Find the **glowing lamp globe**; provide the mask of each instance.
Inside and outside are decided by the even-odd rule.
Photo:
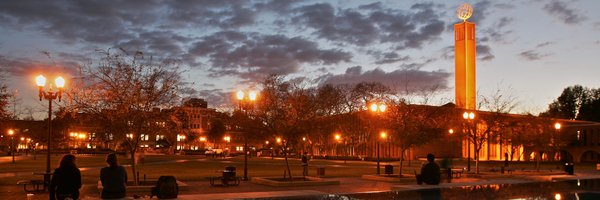
[[[55,79],[55,83],[58,88],[63,88],[65,84],[65,79],[59,76],[59,77]]]
[[[36,82],[37,86],[41,87],[45,86],[46,80],[46,78],[42,75],[40,75],[36,77]]]
[[[465,21],[472,16],[473,10],[472,6],[470,4],[466,3],[464,3],[459,6],[456,12],[457,17],[462,20]]]

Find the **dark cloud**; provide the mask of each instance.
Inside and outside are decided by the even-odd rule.
[[[167,1],[166,9],[168,13],[167,18],[173,23],[166,26],[170,26],[182,28],[194,28],[200,25],[224,28],[240,28],[238,27],[253,25],[256,19],[256,12],[249,3],[245,1],[229,0],[221,0],[217,1],[207,0],[202,0],[200,1]]]
[[[574,9],[568,7],[568,4],[563,2],[554,0],[544,5],[544,10],[549,14],[559,19],[565,23],[568,24],[577,24],[585,20],[587,18],[584,16],[577,13],[579,12]]]
[[[225,108],[231,105],[234,105],[232,101],[232,96],[231,92],[225,92],[224,93],[222,89],[211,89],[207,90],[201,90],[197,91],[197,94],[199,98],[203,98],[204,99],[208,102],[209,106],[209,107],[216,108]]]
[[[321,3],[299,7],[297,11],[300,15],[293,18],[293,22],[298,23],[298,22],[303,23],[312,28],[316,29],[316,33],[319,37],[331,40],[341,41],[361,45],[365,45],[371,43],[377,39],[377,30],[371,20],[366,16],[356,11],[348,9],[335,13],[334,7],[327,3]]]
[[[154,54],[168,57],[181,55],[183,52],[182,45],[193,40],[191,38],[182,36],[177,34],[172,31],[145,31],[140,33],[133,39],[119,43],[115,47],[128,49],[141,50],[148,54]]]
[[[549,56],[549,54],[545,54],[538,52],[534,50],[527,50],[529,51],[525,51],[518,54],[520,57],[526,60],[532,61],[537,60],[539,60],[545,57]]]
[[[66,79],[70,75],[75,75],[78,71],[79,64],[75,62],[71,61],[64,61],[53,63],[52,61],[46,62],[42,62],[30,59],[24,58],[8,58],[4,56],[0,55],[0,71],[4,72],[11,76],[18,77],[27,77],[44,72],[49,72],[52,74],[46,74],[52,76],[55,74],[64,76]]]
[[[514,20],[514,18],[508,17],[503,17],[499,19],[496,25],[497,28],[500,29],[505,27],[512,23]]]
[[[403,69],[390,72],[386,72],[378,68],[373,70],[363,72],[361,66],[349,67],[344,74],[332,75],[334,74],[328,74],[318,78],[320,79],[322,84],[354,84],[362,82],[379,82],[390,87],[391,88],[407,92],[412,92],[419,91],[425,88],[437,87],[441,89],[448,89],[447,80],[451,75],[450,73],[442,71],[423,71],[415,69]]]
[[[547,42],[546,42],[536,45],[537,49],[538,48],[544,47],[555,43],[550,41],[549,41]]]
[[[391,53],[386,53],[382,55],[381,59],[379,59],[374,63],[379,64],[384,64],[393,63],[401,61],[406,61],[410,59],[410,57],[408,56],[401,56],[398,54],[394,52],[389,52]]]
[[[316,30],[315,34],[322,38],[338,42],[348,43],[362,46],[388,42],[397,45],[397,49],[414,48],[420,48],[424,43],[433,41],[439,38],[445,27],[445,23],[439,20],[438,12],[434,10],[438,5],[432,4],[414,4],[411,8],[411,12],[402,12],[398,10],[388,9],[383,9],[379,3],[358,6],[360,10],[350,9],[335,10],[333,6],[327,3],[319,3],[315,4],[302,6],[296,9],[297,15],[291,20],[295,23],[302,24]]]
[[[489,61],[495,58],[495,57],[492,53],[490,46],[486,45],[476,45],[477,55],[478,59],[482,60],[483,61]]]
[[[284,14],[288,13],[292,10],[294,5],[298,4],[301,1],[293,0],[272,0],[270,1],[265,3],[259,2],[254,5],[257,11],[270,11],[275,12],[280,14]]]
[[[350,61],[352,57],[350,53],[335,49],[320,49],[318,44],[300,37],[289,38],[282,35],[262,35],[255,33],[243,33],[230,31],[217,33],[203,38],[199,41],[193,44],[193,46],[189,51],[190,54],[198,57],[207,57],[211,64],[210,70],[214,76],[233,75],[239,76],[248,79],[261,78],[265,75],[274,74],[278,74],[285,75],[299,71],[301,65],[307,63],[322,64],[327,65]]]
[[[130,29],[136,27],[143,27],[155,22],[157,16],[155,13],[158,8],[158,1],[57,1],[0,1],[0,15],[4,20],[0,24],[18,29],[32,29],[54,37],[62,41],[69,43],[82,42],[82,41],[94,43],[110,43],[134,37]]]
[[[495,5],[494,3],[494,7],[500,9],[506,10],[515,8],[516,7],[512,4],[502,3],[496,3]]]
[[[377,2],[369,4],[361,5],[357,8],[362,9],[368,9],[377,10],[381,10],[383,7],[381,3],[382,2]]]
[[[477,24],[483,24],[482,22],[488,17],[493,10],[489,9],[494,6],[491,1],[487,0],[483,0],[473,4],[472,6],[474,9],[474,11],[472,15],[468,20]]]
[[[454,59],[454,46],[447,46],[441,49],[440,48],[441,57],[446,60]]]

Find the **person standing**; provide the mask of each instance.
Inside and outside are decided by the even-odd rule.
[[[428,154],[427,157],[428,163],[424,165],[421,169],[421,174],[420,174],[416,176],[417,180],[417,183],[420,184],[424,183],[432,185],[438,185],[440,182],[441,177],[439,176],[441,175],[440,168],[438,164],[434,162],[435,158],[433,154]]]
[[[307,155],[307,152],[304,152],[301,160],[302,162],[303,172],[303,176],[308,176],[308,163],[309,159]]]
[[[507,152],[505,152],[504,155],[505,159],[504,166],[507,167],[508,167],[509,161],[509,156]]]
[[[106,161],[109,166],[102,168],[100,173],[100,177],[103,188],[101,195],[101,199],[117,199],[126,197],[127,173],[125,168],[119,165],[116,154],[112,153],[107,155]]]
[[[82,186],[81,181],[81,174],[79,170],[76,165],[76,157],[71,154],[67,154],[61,158],[58,169],[55,169],[49,186],[49,200],[60,200],[71,199],[75,200],[79,199],[79,190]]]

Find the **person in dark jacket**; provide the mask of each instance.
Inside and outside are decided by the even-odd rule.
[[[424,183],[432,185],[438,185],[440,182],[440,176],[441,174],[439,165],[434,162],[435,158],[433,154],[428,154],[427,157],[428,163],[424,165],[421,169],[421,174],[420,174],[416,176],[417,180],[417,183],[420,184]]]
[[[109,166],[101,169],[100,176],[101,181],[103,188],[101,195],[101,199],[117,199],[124,198],[126,195],[127,173],[124,167],[120,166],[118,162],[116,154],[112,153],[107,155],[106,161]]]
[[[79,199],[79,190],[82,186],[81,179],[81,174],[79,170],[76,165],[76,158],[73,154],[68,154],[63,156],[57,169],[55,169],[49,186],[49,200],[63,200],[69,198],[75,200]]]

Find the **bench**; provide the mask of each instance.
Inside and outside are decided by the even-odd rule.
[[[238,176],[228,178],[227,181],[223,176],[219,176],[217,177],[207,177],[209,180],[211,186],[238,186],[240,183],[242,178]]]
[[[464,169],[460,168],[451,168],[451,173],[453,178],[459,178],[461,177],[463,172],[464,172]]]
[[[19,180],[17,183],[17,185],[23,185],[24,189],[24,191],[29,192],[34,192],[45,191],[45,184],[43,180]],[[28,190],[27,185],[31,185],[32,190]],[[40,187],[40,186],[42,186],[41,190]]]

